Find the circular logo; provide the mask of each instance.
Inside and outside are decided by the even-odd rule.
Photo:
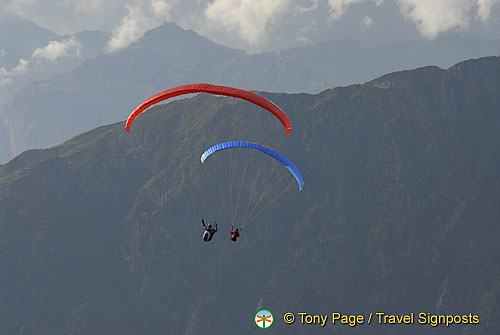
[[[272,313],[268,310],[262,309],[264,310],[259,310],[255,315],[255,322],[258,327],[264,329],[269,328],[273,323],[274,319]]]

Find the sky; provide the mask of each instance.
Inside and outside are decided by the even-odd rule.
[[[366,46],[395,43],[420,38],[433,39],[450,33],[481,38],[500,38],[500,0],[85,0],[0,0],[0,11],[18,15],[59,34],[68,34],[85,30],[104,30],[112,33],[107,45],[107,52],[115,52],[138,40],[148,30],[156,27],[165,22],[173,22],[185,29],[190,29],[220,44],[245,50],[250,53],[280,50],[307,43],[348,38],[355,38]]]

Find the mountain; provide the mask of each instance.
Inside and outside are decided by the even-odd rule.
[[[319,81],[325,82],[330,87],[365,82],[389,72],[410,69],[430,65],[434,65],[445,68],[464,60],[468,59],[500,54],[500,39],[477,39],[458,36],[448,36],[429,40],[423,39],[394,44],[365,47],[355,40],[350,39],[315,43],[286,50],[279,53],[281,57],[295,61],[304,65],[309,72]]]
[[[87,60],[95,57],[103,52],[108,36],[102,31],[88,31],[62,36],[40,27],[34,23],[12,14],[1,12],[0,17],[0,119],[0,161],[4,161],[13,157],[15,142],[12,142],[14,128],[3,115],[4,104],[18,91],[29,84],[70,71],[80,66]],[[36,50],[49,52],[47,47],[52,44],[60,43],[60,46],[72,41],[68,55],[52,59],[46,59],[42,57],[33,57]],[[17,111],[11,111],[15,117],[15,122],[22,123],[18,129],[22,134],[26,128],[33,126],[33,120],[26,120],[24,115],[18,115]],[[32,107],[37,105],[37,101],[29,101]],[[52,52],[57,49],[52,47]],[[37,112],[38,117],[42,114]]]
[[[388,74],[364,84],[330,89],[317,94],[260,93],[287,111],[294,130],[287,136],[278,121],[270,114],[242,100],[202,95],[158,106],[138,117],[130,133],[125,132],[123,122],[96,128],[49,149],[28,150],[0,168],[0,323],[5,334],[256,334],[262,332],[252,321],[257,310],[265,307],[274,313],[273,334],[343,334],[497,334],[500,330],[500,246],[499,205],[500,133],[500,57],[491,57],[462,62],[446,70],[433,66]],[[215,164],[225,160],[239,172],[253,170],[262,155],[242,150],[244,161],[226,152],[217,153],[202,165],[198,157],[208,147],[226,140],[248,140],[268,145],[286,155],[300,169],[305,181],[302,192],[292,191],[275,202],[245,229],[236,244],[227,239],[232,206],[225,210],[220,186],[234,178],[218,179]],[[343,324],[286,324],[281,320],[286,312],[330,315],[335,312],[347,314],[417,314],[414,325]],[[478,316],[479,324],[440,325],[418,324],[418,313],[441,315]],[[237,179],[238,203],[252,197],[254,186],[266,180]],[[200,216],[218,223],[219,231],[209,244],[201,240]],[[285,168],[275,176],[292,179]],[[263,169],[262,173],[273,177],[274,169]]]
[[[422,39],[404,43],[393,44],[377,46],[368,48],[369,52],[375,57],[384,59],[384,62],[390,66],[390,71],[401,70],[429,65],[434,65],[446,68],[465,59],[477,58],[489,55],[496,56],[500,55],[500,39],[479,39],[455,35],[447,36],[439,37],[433,40]]]
[[[370,80],[377,76],[387,73],[386,69],[391,68],[384,63],[383,59],[384,55],[377,55],[370,52],[370,50],[362,46],[358,41],[349,39],[340,40],[316,43],[302,46],[283,51],[278,54],[283,58],[293,60],[304,65],[309,72],[319,81],[322,81],[328,84],[323,88],[360,83]]]
[[[14,15],[0,12],[0,70],[0,87],[2,88],[0,92],[0,105],[5,103],[18,90],[30,81],[25,81],[18,83],[19,79],[18,74],[10,75],[15,72],[14,68],[19,65],[21,59],[26,60],[30,59],[33,51],[37,48],[45,46],[50,40],[56,40],[60,38],[57,34],[38,26],[34,23]]]
[[[464,58],[500,54],[500,40],[489,40],[485,41],[453,37],[436,41],[416,41],[411,43],[367,48],[352,39],[312,44],[280,52],[248,55],[241,50],[234,49],[216,44],[190,30],[184,30],[170,22],[147,32],[141,40],[116,53],[103,55],[87,62],[73,71],[32,84],[19,91],[6,103],[0,116],[9,138],[8,151],[0,151],[0,161],[7,161],[24,150],[54,145],[79,133],[107,123],[115,122],[125,119],[130,111],[144,99],[160,91],[183,84],[207,82],[254,90],[315,93],[330,87],[364,82],[389,72],[430,64],[449,66]]]
[[[193,82],[209,82],[217,84],[233,85],[243,88],[256,88],[275,90],[284,86],[289,90],[297,90],[306,86],[303,81],[312,86],[315,82],[303,69],[301,65],[290,61],[280,62],[272,53],[255,56],[246,55],[243,51],[217,45],[191,31],[185,31],[173,24],[165,24],[148,32],[141,40],[128,48],[112,54],[103,55],[94,60],[87,62],[77,69],[65,74],[33,84],[18,92],[4,107],[2,121],[10,136],[11,152],[16,154],[28,148],[50,146],[65,140],[78,133],[103,124],[123,120],[127,115],[139,102],[165,88]]]
[[[50,40],[54,40],[58,38],[58,35],[48,30],[38,26],[32,22],[11,14],[4,13],[0,13],[0,49],[4,50],[2,53],[0,67],[11,68],[17,65],[20,58],[29,59],[34,48],[41,47],[47,44]]]
[[[0,84],[3,88],[0,92],[0,104],[4,104],[17,91],[31,83],[73,70],[84,63],[88,59],[93,58],[102,53],[106,42],[109,37],[103,31],[88,31],[76,33],[72,35],[59,35],[37,25],[30,21],[9,13],[0,13],[0,70]],[[35,50],[45,48],[51,43],[63,43],[72,38],[78,46],[74,45],[66,56],[54,59],[32,58]],[[21,66],[21,60],[27,63]]]

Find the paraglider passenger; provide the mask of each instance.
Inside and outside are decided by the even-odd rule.
[[[236,230],[235,229],[234,231],[232,226],[230,232],[231,236],[230,239],[234,242],[236,242],[237,238],[240,237],[239,229],[237,227]]]
[[[214,221],[215,228],[213,228],[213,226],[210,222],[207,227],[207,224],[206,226],[203,218],[202,219],[202,224],[204,231],[203,236],[203,240],[206,242],[210,242],[213,237],[213,235],[218,231],[216,221]]]

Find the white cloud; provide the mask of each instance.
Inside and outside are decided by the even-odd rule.
[[[296,35],[297,40],[305,43],[309,43],[310,41],[311,40],[307,37],[312,33],[316,33],[318,24],[316,20],[314,20],[309,24],[299,29],[299,30]]]
[[[4,49],[0,49],[0,57],[4,57],[6,54],[6,53]]]
[[[11,79],[7,77],[7,78],[2,77],[1,73],[0,75],[0,87],[5,86],[11,85],[12,81]]]
[[[43,27],[60,34],[65,34],[72,33],[84,30],[90,30],[107,29],[114,24],[122,13],[125,0],[11,0],[6,7],[7,10],[17,15],[33,21]]]
[[[10,70],[8,70],[4,67],[0,67],[0,79],[6,80],[4,79],[6,78],[17,75],[21,75],[27,72],[28,70],[29,65],[29,61],[24,59],[20,59],[18,63],[15,67]]]
[[[294,36],[301,41],[307,40],[324,39],[326,35],[341,38],[343,32],[331,31],[341,26],[328,24],[342,18],[351,10],[355,13],[356,20],[361,20],[361,30],[373,24],[363,16],[377,21],[377,29],[389,25],[396,30],[402,25],[401,20],[388,20],[380,19],[393,14],[385,14],[397,9],[408,22],[416,25],[421,35],[428,38],[434,38],[441,32],[456,29],[474,29],[478,24],[489,25],[489,30],[496,33],[500,20],[491,18],[500,12],[493,7],[500,4],[500,0],[289,0],[85,0],[0,0],[9,3],[8,10],[13,12],[57,33],[64,34],[85,30],[103,29],[113,32],[107,47],[108,52],[119,50],[138,40],[148,30],[158,26],[165,21],[171,21],[185,28],[194,30],[198,33],[222,44],[254,51],[259,51],[272,43],[292,45]],[[314,19],[317,23],[314,29],[308,31],[303,28],[310,24]],[[345,20],[342,26],[360,30]],[[356,35],[355,31],[346,31],[344,35]]]
[[[11,72],[11,74],[17,75],[21,75],[27,72],[28,71],[29,61],[24,59],[20,59],[19,62],[19,63],[16,67],[15,66]]]
[[[312,0],[312,2],[309,7],[305,7],[298,5],[295,10],[296,13],[300,14],[314,11],[319,8],[319,4],[320,0]]]
[[[71,8],[72,5],[75,4],[75,9],[76,7],[77,11],[84,12],[94,12],[99,9],[103,6],[105,1],[103,0],[87,0],[83,1],[79,0],[74,1],[68,0],[66,0],[62,2],[62,3]]]
[[[32,54],[32,59],[39,60],[45,59],[52,61],[60,57],[80,57],[80,52],[81,46],[80,42],[73,37],[60,41],[51,41],[44,47],[36,49]]]
[[[466,29],[469,25],[469,20],[470,12],[476,4],[476,0],[442,0],[438,1],[434,0],[398,0],[398,4],[403,15],[416,23],[419,32],[425,37],[431,39],[435,38],[438,33],[457,28]]]
[[[124,17],[119,25],[113,29],[112,36],[111,40],[108,42],[107,49],[108,52],[114,52],[123,48],[134,42],[143,36],[144,32],[147,30],[146,17],[142,13],[141,9],[136,6],[131,6],[127,5],[128,14]]]
[[[492,8],[497,4],[500,4],[500,0],[478,0],[477,3],[478,8],[477,11],[477,18],[484,22],[488,21],[490,19],[491,15]]]
[[[328,4],[330,13],[330,20],[337,20],[341,18],[346,12],[351,5],[364,3],[371,2],[375,3],[376,6],[378,6],[384,1],[382,0],[328,0]]]
[[[372,18],[368,16],[367,16],[363,17],[363,18],[361,22],[364,27],[368,27],[372,25],[374,22]]]
[[[51,41],[45,46],[34,50],[29,60],[23,59],[21,58],[16,66],[10,70],[3,67],[0,68],[0,86],[5,86],[12,83],[12,77],[24,75],[29,71],[30,67],[33,63],[38,63],[45,60],[49,61],[53,61],[61,57],[80,57],[80,50],[81,44],[73,36],[60,42],[58,41]]]
[[[0,86],[5,86],[9,85],[13,82],[12,81],[11,77],[24,74],[28,71],[29,61],[28,61],[24,59],[20,59],[18,65],[16,66],[11,70],[10,71],[3,67],[0,68]]]
[[[146,31],[156,27],[162,23],[171,19],[170,14],[176,1],[156,0],[152,0],[149,2],[141,1],[134,5],[127,5],[125,6],[128,12],[126,16],[122,18],[120,24],[114,27],[112,32],[112,36],[107,45],[107,52],[114,52],[124,48],[141,38]]]
[[[153,14],[156,16],[162,16],[169,17],[169,13],[171,12],[173,8],[172,4],[168,3],[167,1],[161,0],[152,0],[151,5],[150,4]]]
[[[212,23],[228,31],[233,31],[252,46],[260,45],[266,38],[266,30],[269,24],[276,24],[280,16],[290,9],[290,5],[292,4],[292,0],[275,0],[271,1],[265,0],[217,0],[209,4],[204,13],[205,17]]]
[[[103,8],[106,3],[114,0],[87,0],[83,1],[79,0],[11,0],[7,6],[11,11],[26,12],[24,13],[31,12],[35,8],[39,8],[44,5],[52,10],[56,9],[61,10],[68,10],[68,9],[76,11],[83,13],[88,12],[94,12]]]

